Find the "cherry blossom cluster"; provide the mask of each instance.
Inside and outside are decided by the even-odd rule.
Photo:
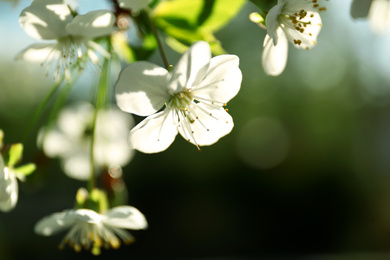
[[[47,236],[69,229],[59,248],[69,246],[76,251],[84,249],[98,255],[101,248],[119,248],[122,242],[126,244],[133,242],[135,238],[125,229],[138,230],[147,228],[148,224],[144,215],[136,207],[111,204],[105,190],[98,187],[96,179],[105,171],[113,178],[121,178],[123,168],[131,161],[135,150],[145,153],[157,153],[168,149],[178,134],[196,147],[195,151],[214,144],[233,130],[234,122],[225,106],[240,92],[242,77],[238,56],[231,54],[213,55],[211,43],[204,39],[193,41],[184,48],[182,55],[176,64],[169,64],[150,14],[151,10],[167,0],[154,1],[144,0],[112,0],[113,10],[93,10],[83,14],[79,13],[77,1],[65,0],[33,0],[29,6],[23,9],[19,17],[19,22],[26,34],[39,41],[19,52],[17,59],[41,63],[47,74],[54,79],[55,85],[43,102],[42,108],[59,91],[64,98],[58,98],[49,123],[42,127],[37,138],[37,143],[47,157],[59,159],[61,168],[68,177],[88,182],[88,189],[80,188],[75,197],[76,204],[74,208],[52,214],[41,219],[35,226],[35,233]],[[251,14],[250,19],[266,31],[260,63],[267,75],[278,76],[286,69],[289,42],[297,49],[309,50],[315,46],[322,27],[320,13],[326,10],[326,0],[279,0],[271,9]],[[18,198],[18,179],[22,181],[36,169],[35,164],[16,165],[22,160],[23,144],[14,144],[6,148],[0,156],[0,210],[8,212],[16,206]],[[128,14],[130,18],[141,14],[149,17],[136,26],[152,28],[165,67],[137,57],[131,62],[117,62],[123,51],[129,51],[127,38],[118,32],[129,29],[121,14]],[[95,63],[99,71],[99,81],[96,85],[92,103],[80,100],[65,106],[63,101],[86,66]],[[373,0],[367,13],[373,27],[380,31],[384,29],[386,23],[374,13],[386,13],[378,10],[389,10],[389,0]],[[355,0],[351,12],[354,17],[361,17],[361,1]],[[120,73],[113,80],[111,71],[114,61],[120,66]],[[130,114],[147,117],[134,127],[134,121]],[[0,130],[0,149],[3,142],[3,134]]]

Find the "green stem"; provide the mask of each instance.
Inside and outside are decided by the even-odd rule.
[[[148,15],[151,28],[153,35],[154,35],[158,45],[159,51],[165,67],[168,70],[170,67],[170,65],[168,61],[167,56],[165,52],[158,34],[157,28],[155,26],[153,21],[150,16],[150,12],[149,11],[147,15]]]
[[[70,93],[74,85],[74,84],[78,77],[72,77],[72,79],[71,81],[66,83],[63,89],[56,100],[56,101],[53,107],[49,116],[47,125],[49,126],[55,119],[57,115],[60,110],[64,105],[69,96]]]
[[[88,185],[89,192],[96,188],[96,175],[97,175],[95,166],[94,157],[94,148],[96,136],[96,125],[98,113],[100,110],[106,108],[109,103],[110,99],[109,91],[110,81],[110,63],[109,59],[105,59],[103,65],[100,81],[97,92],[95,108],[92,125],[92,131],[90,151],[90,161],[91,173]]]
[[[56,118],[60,110],[64,105],[66,101],[67,100],[76,80],[78,79],[78,76],[72,76],[71,81],[67,82],[59,94],[49,115],[48,119],[46,123],[46,127],[45,127],[42,140],[44,140],[47,132],[51,127],[50,127]]]
[[[50,90],[41,102],[37,109],[36,110],[33,116],[30,120],[22,135],[22,142],[24,142],[30,132],[32,127],[36,124],[39,118],[41,117],[44,110],[52,99],[62,84],[64,80],[64,76],[62,76],[62,78],[56,83],[52,86]]]

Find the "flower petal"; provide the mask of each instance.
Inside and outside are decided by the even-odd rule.
[[[390,1],[388,0],[373,0],[369,10],[368,17],[370,22],[370,26],[372,31],[378,34],[382,33],[387,30],[390,26],[390,22],[389,20],[390,16],[389,11],[390,13]]]
[[[274,45],[277,45],[278,43],[278,31],[277,33],[279,26],[278,17],[281,12],[283,7],[284,7],[284,3],[278,3],[278,4],[271,8],[266,17],[267,34],[272,38]]]
[[[70,154],[75,150],[75,146],[78,142],[74,142],[67,137],[64,133],[55,128],[46,131],[43,127],[39,132],[37,140],[38,146],[41,146],[46,156],[53,158],[58,157],[62,157],[66,156]]]
[[[91,11],[83,15],[77,15],[70,23],[66,25],[66,29],[68,33],[75,36],[79,36],[87,38],[92,38],[111,34],[114,30],[113,26],[115,21],[115,16],[111,12],[104,10],[94,10],[96,11]]]
[[[177,127],[178,122],[174,111],[166,108],[164,111],[160,112],[148,117],[141,122],[135,127],[131,131],[129,137],[129,141],[133,148],[138,150],[144,153],[155,153],[163,151],[167,149],[174,140],[178,132]]]
[[[70,106],[63,109],[59,115],[57,122],[60,131],[70,138],[74,139],[78,138],[82,138],[86,131],[90,128],[92,124],[94,111],[94,108],[91,103],[79,101],[74,103]]]
[[[286,37],[281,28],[278,29],[279,41],[275,47],[272,40],[267,34],[264,41],[264,45],[262,57],[262,63],[265,73],[272,76],[277,76],[281,74],[286,66],[288,54],[288,42]]]
[[[5,167],[4,166],[1,156],[0,157],[0,161],[1,159],[0,166],[0,210],[4,212],[8,212],[14,208],[16,206],[18,198],[18,185],[17,180],[15,175],[9,168]]]
[[[42,62],[46,60],[46,59],[51,60],[51,57],[58,57],[61,53],[60,51],[56,49],[56,44],[54,43],[37,43],[29,46],[17,54],[16,59],[22,59],[27,61],[36,62]]]
[[[134,207],[130,206],[119,206],[109,210],[105,215],[107,217],[102,221],[106,224],[113,227],[131,229],[135,230],[142,229],[146,229],[148,226],[146,219],[140,211]]]
[[[203,41],[199,41],[191,46],[187,51],[183,54],[173,70],[172,77],[169,84],[170,94],[178,93],[184,89],[188,89],[199,84],[203,79],[208,68],[210,62],[211,56],[211,52],[209,44]]]
[[[38,39],[55,39],[67,36],[68,34],[65,29],[66,24],[72,21],[73,17],[72,18],[71,12],[68,6],[61,1],[57,0],[41,0],[39,1],[33,1],[31,5],[23,10],[22,11],[19,18],[19,23],[29,36]]]
[[[211,59],[209,68],[204,79],[192,92],[194,96],[202,97],[202,98],[219,102],[226,103],[236,95],[240,89],[241,82],[242,78],[242,73],[238,66],[239,64],[239,58],[234,55],[221,55]]]
[[[137,11],[142,9],[148,6],[148,5],[150,1],[148,0],[118,0],[119,6],[122,8],[132,9],[133,11]]]
[[[133,150],[127,143],[128,133],[134,124],[132,116],[118,109],[111,108],[111,109],[99,111],[96,122],[95,131],[94,155],[96,164],[103,166],[109,166],[112,164],[123,166],[129,162],[133,154]]]
[[[306,11],[312,11],[317,12],[321,7],[321,2],[324,1],[328,1],[326,0],[315,0],[313,3],[313,0],[281,0],[284,2],[284,6],[282,12],[284,14],[290,14],[299,13],[301,10]]]
[[[222,137],[230,133],[234,125],[232,117],[222,108],[218,109],[211,109],[205,104],[199,103],[191,106],[190,110],[195,119],[192,123],[184,118],[181,118],[181,127],[179,127],[179,132],[183,137],[185,139],[193,144],[201,146],[214,144],[216,142]]]
[[[68,157],[62,158],[62,162],[61,166],[63,170],[68,177],[82,181],[87,180],[90,178],[91,170],[90,158],[90,154],[87,145],[84,150],[77,151],[77,150],[72,153]]]
[[[306,17],[298,21],[308,25],[303,28],[299,28],[303,31],[299,31],[294,27],[288,27],[286,26],[282,27],[288,39],[296,48],[301,49],[309,49],[313,47],[317,44],[317,38],[320,31],[322,27],[322,22],[319,13],[315,12],[309,12],[308,10]],[[296,41],[299,41],[298,45]]]
[[[163,68],[149,62],[141,61],[130,64],[122,70],[116,83],[115,88],[115,92],[117,104],[121,110],[142,116],[150,115],[162,108],[164,104],[168,101],[170,96],[166,90],[168,72]]]
[[[81,209],[77,209],[75,212],[74,210],[74,214],[70,214],[67,216],[65,216],[65,219],[73,220],[74,219],[78,221],[80,221],[93,224],[98,224],[102,222],[103,216],[100,214],[92,210],[83,208]]]
[[[75,220],[74,216],[76,211],[72,210],[61,212],[51,214],[51,215],[45,217],[37,222],[34,228],[35,233],[40,234],[38,235],[50,236],[54,234],[56,234],[68,228],[74,224]]]

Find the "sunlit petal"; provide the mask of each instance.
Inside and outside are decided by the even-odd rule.
[[[107,35],[113,32],[113,27],[115,20],[115,16],[111,12],[104,10],[96,10],[87,13],[83,15],[77,15],[71,22],[66,25],[66,29],[69,34],[76,36],[91,38]]]
[[[209,45],[205,42],[200,41],[191,46],[181,57],[177,64],[174,68],[169,86],[171,93],[176,93],[181,91],[184,89],[189,89],[199,84],[203,79],[208,68],[210,62],[211,56],[211,51]]]
[[[164,111],[160,112],[148,117],[142,121],[135,127],[131,131],[129,137],[129,141],[133,148],[145,153],[155,153],[163,151],[167,149],[174,140],[178,132],[177,127],[177,119],[173,110],[165,109]]]
[[[71,12],[68,6],[60,2],[62,1],[33,1],[31,5],[23,10],[20,15],[19,19],[19,23],[29,36],[38,39],[55,39],[67,36],[68,34],[65,29],[66,24],[72,21],[73,17],[72,18]]]
[[[9,212],[11,210],[16,206],[18,199],[18,185],[16,177],[12,170],[7,167],[4,167],[4,164],[0,154],[0,161],[1,159],[0,166],[0,210],[5,212]]]
[[[195,120],[186,124],[184,121],[179,129],[179,133],[188,141],[196,145],[202,146],[214,144],[216,142],[222,137],[230,133],[234,125],[232,117],[222,108],[218,109],[212,109],[206,105],[201,103],[197,103],[191,107],[191,113],[196,114]]]
[[[222,103],[226,103],[234,97],[239,92],[242,78],[242,74],[239,68],[239,58],[234,55],[221,55],[211,59],[209,67],[202,82],[192,90],[193,95],[197,97],[201,97],[210,100],[216,101]]]
[[[263,52],[262,57],[262,64],[265,72],[269,75],[274,76],[278,76],[283,72],[285,67],[287,63],[288,51],[288,42],[286,37],[281,28],[279,28],[279,40],[278,45],[274,46],[272,38],[266,35],[264,42]]]
[[[166,85],[167,85],[167,80],[168,72],[163,68],[148,62],[140,61],[131,64],[122,70],[115,86],[115,92],[117,104],[123,111],[143,116],[149,115],[154,113],[163,107],[164,104],[168,101],[169,97]]]
[[[147,228],[148,225],[146,219],[142,213],[137,209],[133,207],[129,206],[121,206],[110,209],[105,215],[108,217],[103,221],[113,227],[131,229],[135,230],[139,229],[143,229]]]

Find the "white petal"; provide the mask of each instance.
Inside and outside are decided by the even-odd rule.
[[[281,28],[280,27],[278,31],[279,37],[279,43],[274,47],[272,39],[267,34],[264,41],[264,45],[262,57],[262,63],[265,73],[272,76],[277,76],[281,74],[286,66],[288,54],[288,42],[286,37]]]
[[[322,27],[322,22],[319,13],[315,12],[307,12],[306,17],[298,21],[300,21],[304,23],[308,23],[306,27],[302,28],[304,31],[302,32],[298,31],[294,28],[292,28],[285,26],[282,27],[288,39],[296,48],[301,49],[309,49],[313,47],[317,44],[317,38],[320,31]],[[297,41],[298,39],[301,43],[297,44],[293,41]]]
[[[96,163],[102,166],[108,166],[112,164],[123,166],[129,162],[133,154],[133,149],[127,145],[128,133],[134,124],[132,116],[117,109],[111,108],[113,109],[99,111],[96,123],[95,132],[94,154]]]
[[[61,212],[57,213],[54,213],[50,215],[45,217],[37,222],[34,228],[35,233],[40,234],[38,235],[50,236],[54,234],[56,234],[68,228],[72,225],[74,224],[75,220],[74,216],[75,212],[74,210],[70,210],[68,211]]]
[[[86,149],[83,151],[76,151],[69,156],[70,157],[63,158],[61,167],[62,166],[63,170],[67,176],[74,179],[83,181],[89,179],[91,171],[90,156],[89,151],[90,150]]]
[[[111,209],[104,215],[108,217],[103,220],[105,224],[107,224],[113,227],[129,229],[137,230],[140,229],[146,229],[148,226],[147,222],[143,214],[137,209],[131,206],[120,206]]]
[[[179,128],[179,132],[183,137],[185,139],[193,144],[202,146],[214,144],[216,142],[222,137],[230,133],[233,127],[233,120],[231,116],[222,108],[218,109],[211,109],[204,104],[200,103],[192,106],[190,110],[193,116],[198,118],[191,123],[183,118],[181,118],[181,125]]]
[[[298,13],[302,10],[307,11],[313,11],[317,12],[319,8],[321,8],[323,2],[324,4],[324,0],[318,0],[314,2],[312,1],[314,0],[284,0],[283,2],[285,3],[282,12],[284,14],[291,14]]]
[[[266,17],[267,34],[273,39],[273,41],[274,45],[278,44],[278,33],[277,33],[279,26],[278,17],[284,5],[284,3],[278,3],[278,4],[271,8]]]
[[[20,15],[19,20],[20,24],[27,34],[34,38],[39,39],[55,39],[67,36],[68,34],[65,29],[66,24],[72,21],[73,18],[70,11],[69,7],[66,5],[61,3],[61,1],[45,1],[41,0],[39,1],[33,1],[31,5],[23,10]]]
[[[170,96],[166,88],[168,72],[163,68],[149,62],[141,61],[130,64],[122,70],[116,83],[115,88],[115,92],[117,104],[123,111],[143,116],[151,115],[163,107],[164,104],[168,101]]]
[[[74,214],[70,214],[65,218],[68,219],[72,220],[74,219],[78,221],[80,221],[93,224],[100,224],[103,219],[103,215],[100,214],[92,210],[88,209],[77,209],[78,210],[74,211]]]
[[[3,159],[1,155],[0,156],[0,180],[4,179],[5,177],[4,169],[5,167]]]
[[[236,95],[240,89],[241,82],[242,78],[242,73],[238,66],[239,64],[239,58],[234,55],[221,55],[211,59],[209,68],[204,79],[192,92],[195,95],[207,99],[220,102],[222,103],[226,103]]]
[[[50,236],[58,233],[70,227],[80,221],[82,222],[94,224],[100,223],[102,219],[102,215],[99,214],[92,210],[86,209],[80,209],[76,210],[69,210],[62,212],[54,213],[50,215],[45,217],[36,223],[34,230],[37,234],[46,236]]]
[[[163,151],[167,149],[174,140],[178,132],[177,127],[178,122],[174,111],[166,108],[164,111],[160,112],[148,117],[141,122],[134,128],[131,131],[129,137],[129,141],[133,148],[138,150],[144,153],[155,153]]]
[[[10,211],[11,210],[16,206],[18,198],[18,185],[17,180],[15,175],[12,171],[7,168],[3,166],[2,168],[0,164],[2,171],[0,169],[0,210],[6,212]]]
[[[69,106],[65,108],[60,112],[57,122],[60,131],[64,133],[67,137],[74,140],[78,138],[82,138],[84,135],[86,130],[88,130],[91,126],[93,118],[94,108],[89,102],[83,102],[79,101],[81,102],[76,102]]]
[[[46,156],[52,158],[59,157],[63,157],[68,155],[72,153],[75,149],[76,142],[72,142],[68,137],[61,132],[54,128],[46,132],[45,129],[40,130],[38,137],[38,142],[39,146],[42,143],[42,148]]]
[[[209,44],[203,41],[199,41],[191,46],[182,56],[174,68],[170,82],[169,87],[171,94],[180,92],[184,89],[187,89],[197,85],[202,81],[208,68],[210,62],[211,56],[211,52]]]
[[[88,38],[92,38],[111,34],[113,31],[113,27],[115,20],[115,16],[111,12],[104,10],[94,10],[96,11],[91,11],[83,15],[78,15],[74,18],[72,22],[66,25],[66,29],[68,33],[75,36],[79,36]]]
[[[147,7],[150,1],[148,0],[118,0],[119,4],[120,7],[123,8],[131,9],[135,11],[137,11],[146,7]]]
[[[383,32],[390,27],[390,20],[389,22],[390,14],[390,1],[388,0],[373,0],[371,6],[369,10],[368,17],[370,22],[370,26],[373,31],[373,32],[378,33],[378,34]]]
[[[56,49],[56,43],[38,43],[28,46],[28,47],[17,54],[16,59],[22,59],[27,61],[36,62],[42,62],[46,60],[46,59],[51,60],[52,58],[59,57],[59,55],[62,55],[60,51]]]

